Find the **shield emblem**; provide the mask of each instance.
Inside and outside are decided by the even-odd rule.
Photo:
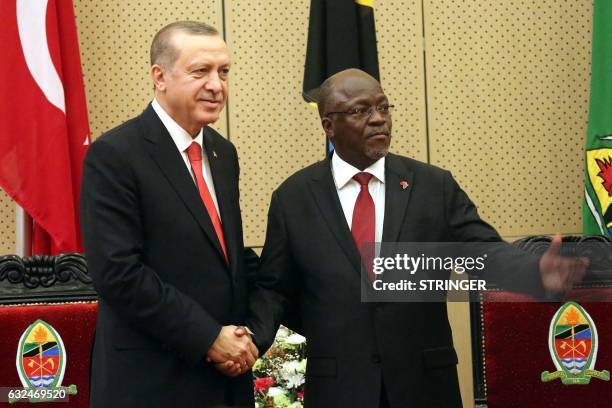
[[[541,379],[544,383],[560,377],[563,384],[569,385],[574,384],[589,384],[592,377],[608,381],[610,377],[608,370],[598,371],[594,370],[598,348],[598,337],[595,324],[585,309],[577,303],[570,301],[561,306],[551,321],[549,332],[549,350],[557,371],[552,373],[545,371],[541,373]]]
[[[42,320],[37,320],[28,327],[21,336],[18,347],[16,362],[19,376],[24,388],[50,388],[60,386],[63,379],[66,362],[66,355],[63,341],[55,329],[50,325]]]
[[[587,312],[579,305],[572,302],[567,302],[557,313],[553,322],[553,329],[551,334],[555,337],[551,341],[554,346],[551,351],[552,356],[556,363],[557,367],[561,366],[561,369],[574,376],[580,376],[585,368],[594,366],[597,352],[596,333],[595,326]]]

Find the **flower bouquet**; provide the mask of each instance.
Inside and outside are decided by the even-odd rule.
[[[256,408],[303,408],[304,384],[305,380],[306,362],[305,354],[306,350],[306,338],[282,326],[277,333],[275,341],[267,353],[258,360],[253,367]]]

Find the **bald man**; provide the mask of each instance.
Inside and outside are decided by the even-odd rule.
[[[462,406],[456,369],[457,357],[453,344],[445,303],[361,303],[361,244],[371,242],[401,242],[502,241],[496,231],[479,217],[476,208],[448,171],[388,152],[391,138],[393,108],[378,81],[360,70],[350,69],[332,76],[321,85],[318,106],[322,127],[336,149],[329,157],[292,175],[273,193],[269,211],[266,240],[250,306],[252,315],[248,323],[255,334],[254,340],[262,352],[267,349],[287,311],[295,311],[301,322],[301,331],[308,340],[308,360],[305,391],[305,407],[453,408]],[[560,244],[557,239],[554,247],[540,259],[529,255],[506,262],[515,277],[535,287],[559,290],[578,275],[569,273],[581,268],[576,262],[565,264],[566,274],[560,278],[552,265],[559,265],[555,252]]]

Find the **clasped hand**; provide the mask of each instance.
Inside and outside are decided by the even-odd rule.
[[[258,357],[259,353],[250,336],[245,328],[232,325],[228,326],[223,326],[217,338],[207,353],[206,360],[214,364],[216,369],[228,376],[233,377],[244,373],[251,369]]]

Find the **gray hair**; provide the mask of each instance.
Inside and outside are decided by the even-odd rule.
[[[172,67],[179,55],[179,51],[172,42],[173,35],[178,32],[193,35],[216,36],[220,35],[218,30],[212,26],[202,22],[190,21],[177,21],[166,26],[156,33],[151,44],[150,55],[150,59],[151,65],[158,64],[168,69]]]

